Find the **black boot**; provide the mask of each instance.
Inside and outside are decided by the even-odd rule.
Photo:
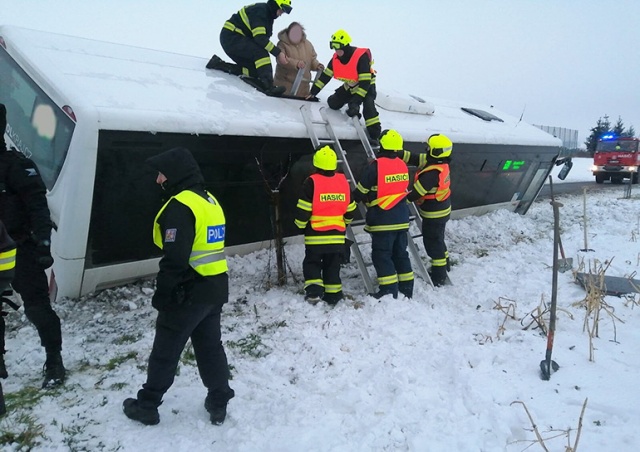
[[[394,287],[384,286],[380,287],[378,292],[369,294],[371,296],[376,299],[380,299],[385,296],[388,295],[392,295],[394,299],[397,299],[398,295],[398,290],[397,285],[394,285]]]
[[[401,281],[399,284],[399,292],[407,298],[410,299],[412,298],[414,286],[414,281],[412,280],[410,281]]]
[[[344,298],[343,292],[341,291],[340,291],[336,293],[325,293],[322,299],[328,304],[334,306],[340,301]]]
[[[128,418],[140,422],[145,425],[156,425],[161,421],[157,407],[150,404],[145,404],[133,398],[126,398],[123,403],[123,411]]]
[[[208,395],[205,400],[204,406],[210,416],[210,420],[213,425],[222,425],[226,419],[227,409],[227,402],[222,403],[221,401],[216,402],[213,397]]]
[[[447,278],[447,273],[445,267],[432,267],[430,271],[428,272],[434,286],[436,287],[440,287],[446,284]]]
[[[60,386],[64,383],[66,376],[66,370],[64,367],[60,352],[48,352],[45,364],[43,369],[44,379],[42,386],[43,389],[51,389]]]
[[[282,86],[277,86],[273,85],[273,81],[263,77],[261,77],[257,80],[262,84],[264,93],[271,96],[279,96],[285,93],[286,88]]]

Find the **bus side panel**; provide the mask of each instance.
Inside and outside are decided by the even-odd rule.
[[[152,242],[152,231],[154,219],[166,195],[155,182],[157,174],[145,165],[145,160],[151,156],[174,147],[182,146],[190,150],[200,165],[205,181],[205,185],[220,202],[224,209],[227,221],[227,246],[269,240],[272,236],[272,201],[270,188],[275,189],[285,175],[289,173],[280,186],[281,203],[284,211],[283,223],[286,236],[299,233],[293,222],[293,214],[302,181],[311,173],[312,146],[310,140],[256,137],[213,136],[115,131],[100,131],[97,166],[87,253],[87,268],[92,268],[159,257],[161,252]]]

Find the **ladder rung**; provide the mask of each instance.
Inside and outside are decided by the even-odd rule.
[[[334,144],[335,142],[334,140],[330,139],[318,139],[318,142],[321,144]]]

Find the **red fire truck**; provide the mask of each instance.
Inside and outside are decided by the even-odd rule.
[[[611,183],[621,183],[624,178],[632,178],[633,184],[638,183],[638,175],[640,164],[640,154],[639,149],[640,139],[633,137],[617,137],[613,135],[605,135],[598,141],[594,157],[594,164],[592,167],[592,172],[595,177],[596,183],[602,183],[606,180],[611,180]]]

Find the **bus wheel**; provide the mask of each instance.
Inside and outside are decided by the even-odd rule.
[[[600,184],[604,183],[605,179],[605,177],[597,174],[596,176],[595,174],[595,180],[597,184]]]
[[[634,175],[633,173],[632,183],[634,184],[638,184],[639,178],[639,174],[637,171]]]

